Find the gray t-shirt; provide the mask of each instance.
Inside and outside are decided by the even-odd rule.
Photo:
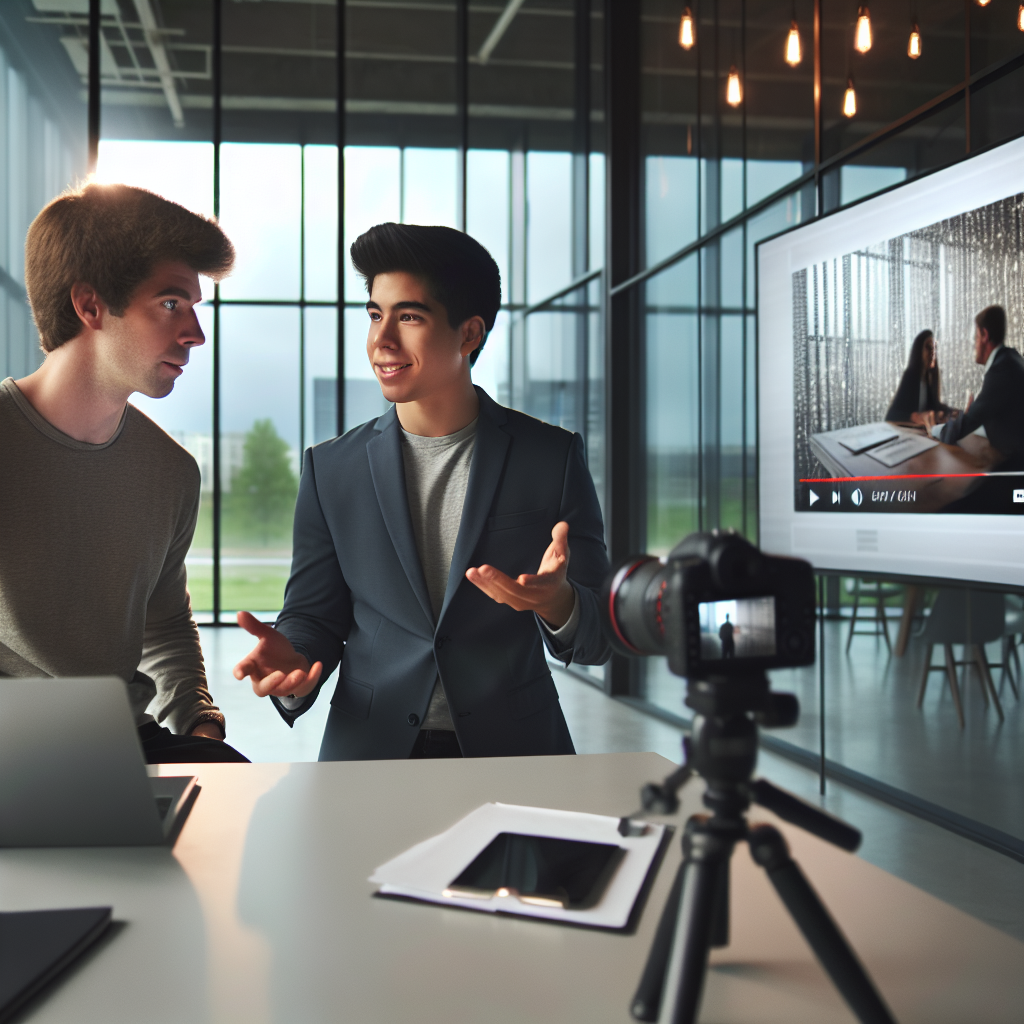
[[[443,604],[463,511],[476,437],[477,419],[459,431],[442,437],[424,437],[403,431],[403,462],[412,526],[436,623]],[[453,731],[454,725],[442,685],[437,679],[422,728]],[[570,646],[579,622],[579,603],[577,595],[570,620],[557,631],[541,620],[541,624],[557,649]]]
[[[476,437],[477,419],[454,434],[438,437],[425,437],[402,431],[402,452],[410,515],[417,547],[436,624],[443,603],[463,509]],[[427,713],[422,728],[452,730],[454,726],[442,686],[437,681]]]

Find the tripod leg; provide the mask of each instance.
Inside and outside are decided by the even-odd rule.
[[[773,885],[832,981],[862,1024],[894,1024],[894,1019],[844,937],[795,861],[791,858],[784,838],[778,830],[767,824],[750,829],[749,840],[752,855],[757,863],[765,869]]]
[[[646,1022],[657,1022],[668,961],[673,941],[678,915],[681,891],[686,861],[679,866],[657,928],[640,983],[631,1003],[631,1013],[636,1020]]]
[[[710,943],[712,947],[719,948],[729,946],[729,938],[730,876],[729,865],[727,861],[718,875],[715,897]]]
[[[663,986],[664,990],[658,1020],[660,1024],[694,1024],[699,1010],[715,919],[716,899],[721,892],[720,873],[728,870],[729,859],[736,837],[708,829],[703,819],[693,818],[688,822],[684,839],[684,863],[677,921]]]

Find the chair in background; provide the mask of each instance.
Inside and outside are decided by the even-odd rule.
[[[888,630],[886,614],[886,601],[903,593],[900,585],[877,581],[868,581],[855,578],[845,580],[847,593],[852,594],[854,601],[845,653],[849,653],[854,636],[883,636],[891,655],[892,647]],[[874,602],[874,616],[866,615],[861,611],[861,605],[869,605]],[[858,620],[863,625],[871,624],[869,629],[857,629]]]
[[[1024,600],[1019,595],[1009,594],[1005,597],[1006,606],[1002,656],[1002,669],[998,691],[1002,693],[1004,681],[1008,679],[1015,698],[1020,700],[1020,684],[1022,673],[1021,661],[1018,649],[1020,636],[1024,631]]]
[[[991,698],[1000,720],[1004,721],[1004,714],[990,672],[991,665],[985,653],[985,644],[1002,639],[1006,628],[1006,602],[1003,594],[963,589],[942,589],[937,595],[921,635],[926,648],[924,666],[917,701],[918,709],[922,707],[930,672],[945,670],[961,728],[965,725],[960,686],[957,679],[957,667],[964,667],[963,681],[966,685],[967,673],[972,666],[976,671],[986,709]],[[931,666],[932,651],[937,644],[943,647],[946,662],[940,666]],[[961,644],[964,648],[964,660],[955,660],[953,644]]]

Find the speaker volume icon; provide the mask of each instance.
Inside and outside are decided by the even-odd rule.
[[[858,488],[853,491],[851,495],[851,500],[855,506],[860,506],[863,500],[863,496],[862,491]]]

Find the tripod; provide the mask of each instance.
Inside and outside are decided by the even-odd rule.
[[[857,830],[763,780],[752,780],[757,754],[757,725],[795,725],[800,709],[793,695],[771,693],[766,675],[759,673],[744,677],[716,677],[690,683],[686,703],[696,711],[691,735],[684,739],[685,764],[660,784],[647,784],[641,794],[644,810],[668,815],[678,809],[677,792],[695,771],[708,784],[702,801],[712,813],[691,816],[682,835],[683,858],[664,909],[631,1010],[635,1020],[665,1024],[693,1024],[698,1014],[710,948],[729,945],[729,861],[737,842],[746,841],[837,989],[862,1024],[894,1024],[893,1017],[834,921],[794,860],[781,833],[770,825],[748,825],[745,814],[752,801],[768,808],[780,817],[842,848],[854,851],[862,838]],[[627,817],[618,826],[624,836],[636,828]]]

